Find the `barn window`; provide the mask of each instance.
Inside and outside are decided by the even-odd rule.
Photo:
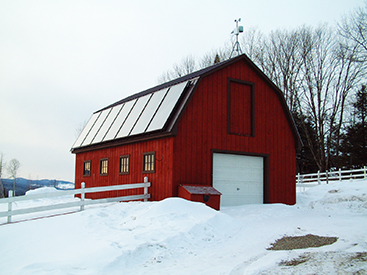
[[[108,158],[103,158],[105,159],[101,159],[100,162],[100,175],[107,175],[108,173]]]
[[[88,161],[84,161],[83,168],[83,176],[90,176],[91,172],[91,162],[89,159]]]
[[[125,156],[120,156],[120,166],[119,173],[122,174],[129,174],[129,167],[130,163],[129,158],[130,160],[130,155],[123,155]]]
[[[254,84],[249,82],[241,81],[242,80],[229,79],[228,90],[228,130],[229,134],[239,135],[246,136],[254,136]]]
[[[155,152],[150,152],[148,153],[144,153],[143,156],[143,173],[154,173],[155,171]]]

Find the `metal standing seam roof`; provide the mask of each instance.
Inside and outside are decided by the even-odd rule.
[[[168,124],[174,110],[177,106],[181,98],[186,96],[186,101],[189,96],[187,93],[191,93],[198,82],[199,78],[212,73],[230,64],[242,59],[252,67],[267,82],[277,91],[287,115],[296,139],[301,143],[298,132],[296,128],[292,117],[286,104],[281,90],[244,54],[237,57],[221,62],[187,75],[165,83],[141,92],[125,98],[97,111],[93,113],[83,130],[73,145],[72,150],[103,143],[149,133],[163,131]],[[180,111],[184,109],[181,105]]]

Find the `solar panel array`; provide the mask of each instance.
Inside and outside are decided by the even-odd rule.
[[[95,144],[116,139],[150,132],[163,129],[168,119],[189,81],[185,81],[176,85],[156,91],[151,93],[103,110],[93,114],[78,138],[72,148],[76,148]]]

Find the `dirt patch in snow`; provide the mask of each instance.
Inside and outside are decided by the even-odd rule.
[[[367,275],[367,252],[356,252],[352,253],[344,252],[335,252],[309,252],[303,253],[294,258],[291,257],[276,264],[265,270],[261,270],[251,273],[251,275],[283,275],[306,274],[325,274],[348,275]]]
[[[302,236],[286,236],[282,238],[277,240],[273,243],[271,243],[271,247],[266,249],[269,250],[286,250],[301,249],[313,247],[319,247],[332,244],[337,241],[338,237],[325,237],[309,234],[308,235]]]
[[[281,266],[296,266],[303,263],[308,262],[306,261],[310,260],[310,254],[306,253],[301,255],[297,258],[292,259],[290,260],[282,261],[278,264]]]

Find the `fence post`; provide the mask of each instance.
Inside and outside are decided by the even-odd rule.
[[[366,178],[366,166],[364,166],[364,178]]]
[[[144,195],[147,195],[148,193],[148,187],[144,187]],[[144,177],[144,183],[148,183],[148,177]],[[146,199],[145,197],[144,202],[147,202],[147,198]]]
[[[320,170],[318,170],[318,175],[317,180],[318,178],[318,184],[321,184],[320,177]]]
[[[326,177],[326,184],[330,183],[328,181],[329,179],[328,170],[325,171],[326,175],[325,173]]]
[[[12,211],[12,201],[9,201],[8,204],[8,212]],[[13,197],[13,190],[9,190],[8,192],[8,196],[9,198]],[[7,223],[11,223],[11,214],[9,213],[7,217]]]
[[[84,209],[85,192],[85,182],[82,182],[81,185],[81,201],[82,203],[80,207],[80,211],[83,211]]]
[[[342,177],[341,168],[339,168],[339,181],[342,181]]]

